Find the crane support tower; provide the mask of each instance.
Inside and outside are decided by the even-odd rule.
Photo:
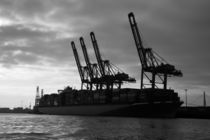
[[[167,78],[171,76],[177,76],[181,77],[182,76],[182,72],[174,68],[176,67],[170,64],[169,64],[161,57],[150,48],[144,48],[140,34],[135,18],[134,14],[132,12],[128,14],[128,16],[129,20],[135,43],[140,61],[141,63],[141,89],[146,88],[152,88],[152,89],[156,88],[160,88],[167,89]]]

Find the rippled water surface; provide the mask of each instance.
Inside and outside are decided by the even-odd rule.
[[[84,140],[210,140],[210,120],[192,119],[157,119],[135,118],[128,118],[106,117],[96,117],[66,116],[44,115],[20,114],[0,114],[0,139],[28,140],[33,139],[45,140],[46,139],[51,139]]]

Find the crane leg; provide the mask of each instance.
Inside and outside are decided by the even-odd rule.
[[[167,74],[164,74],[164,79],[163,83],[164,85],[164,89],[167,89]]]
[[[142,67],[141,74],[141,89],[143,89],[143,82],[144,72]]]
[[[152,89],[156,88],[155,87],[155,73],[152,73]]]

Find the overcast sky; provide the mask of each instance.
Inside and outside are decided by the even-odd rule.
[[[91,58],[91,62],[96,62],[95,57],[91,43],[89,33],[94,30],[103,58],[108,59],[124,71],[137,79],[137,83],[129,86],[138,88],[140,85],[139,81],[140,77],[140,63],[132,35],[127,15],[130,11],[134,12],[142,36],[144,47],[150,47],[154,50],[171,64],[175,65],[177,69],[182,70],[184,78],[171,78],[168,85],[179,92],[182,98],[184,95],[184,89],[188,89],[189,99],[192,104],[199,104],[202,100],[201,96],[204,90],[210,97],[210,57],[209,53],[210,35],[210,0],[183,0],[181,1],[169,0],[71,0],[1,0],[0,2],[0,107],[6,107],[29,106],[30,102],[33,106],[36,92],[36,86],[38,85],[45,90],[45,93],[57,92],[58,89],[62,89],[68,85],[76,88],[80,88],[80,80],[76,65],[70,45],[70,41],[75,41],[83,65],[84,60],[78,38],[83,36]]]

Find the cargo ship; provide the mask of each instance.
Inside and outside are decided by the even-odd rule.
[[[130,25],[141,64],[141,72],[140,87],[139,89],[129,88],[122,88],[122,83],[135,82],[135,78],[132,78],[117,67],[111,64],[109,60],[103,60],[100,53],[97,41],[93,32],[90,33],[90,36],[97,60],[97,64],[90,63],[84,39],[80,37],[80,41],[86,64],[86,66],[81,66],[79,56],[74,42],[72,40],[71,44],[81,81],[81,90],[74,89],[68,86],[62,90],[60,90],[55,94],[37,96],[35,105],[35,109],[38,113],[57,115],[88,115],[117,116],[140,117],[175,117],[176,112],[183,102],[179,99],[178,93],[171,89],[167,89],[167,78],[174,76],[182,77],[182,72],[176,69],[173,65],[169,64],[161,57],[150,48],[145,48],[143,45],[136,21],[133,13],[131,11],[128,15]]]
[[[45,95],[41,98],[39,102],[39,106],[37,106],[39,112],[41,113],[55,115],[88,115],[117,116],[140,117],[174,117],[177,110],[182,103],[179,98],[177,93],[172,90],[157,90],[147,89],[143,91],[136,89],[128,89],[130,88],[121,89],[120,91],[114,90],[112,94],[112,97],[107,97],[106,91],[102,91],[101,93],[94,91],[91,92],[86,90],[77,90],[67,87],[58,94]],[[112,98],[108,100],[107,98]]]

